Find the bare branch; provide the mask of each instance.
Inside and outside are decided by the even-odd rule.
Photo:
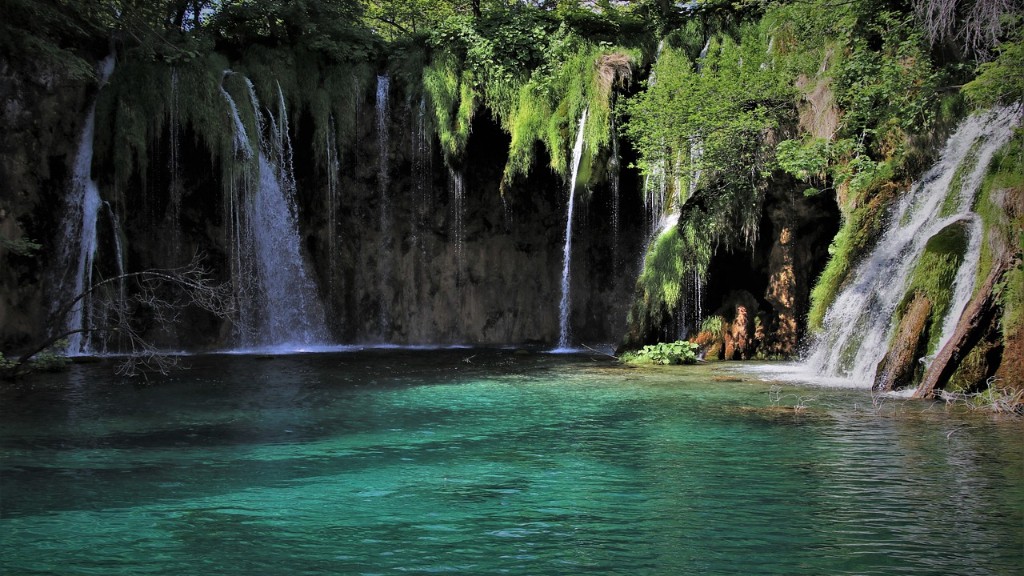
[[[156,348],[147,338],[140,327],[140,321],[145,319],[158,326],[167,327],[179,321],[184,310],[193,307],[209,312],[219,318],[228,318],[234,312],[234,303],[229,285],[215,282],[211,271],[203,265],[204,255],[198,252],[189,263],[179,267],[147,270],[122,274],[96,282],[58,309],[54,317],[55,324],[64,325],[75,306],[89,304],[93,313],[88,316],[88,326],[69,328],[51,336],[21,356],[5,374],[10,377],[22,376],[32,359],[74,334],[101,334],[116,342],[117,353],[125,357],[116,370],[118,374],[131,377],[150,372],[165,373],[177,364],[177,360]],[[117,289],[116,296],[93,299],[113,287]]]

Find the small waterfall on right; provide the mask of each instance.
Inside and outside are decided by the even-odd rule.
[[[826,313],[822,331],[811,342],[805,358],[805,368],[821,376],[848,379],[868,388],[873,383],[877,366],[885,354],[895,329],[894,316],[910,284],[912,273],[929,240],[952,225],[962,225],[968,236],[966,251],[956,275],[937,350],[948,340],[972,293],[982,239],[980,218],[971,209],[993,155],[1008,142],[1021,118],[1022,108],[1014,106],[975,115],[965,120],[948,140],[937,161],[891,209],[886,226],[876,245],[857,266]]]

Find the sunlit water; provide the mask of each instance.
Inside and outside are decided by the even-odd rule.
[[[1020,574],[1024,559],[1024,424],[938,404],[874,399],[865,391],[776,384],[719,367],[622,368],[606,357],[469,350],[381,351],[272,357],[214,356],[188,359],[192,368],[139,386],[115,381],[109,364],[86,365],[0,391],[0,574],[657,574]]]

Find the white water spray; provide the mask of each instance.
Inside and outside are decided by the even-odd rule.
[[[823,332],[811,343],[805,364],[806,369],[826,377],[850,379],[857,386],[870,387],[873,382],[877,366],[885,354],[894,330],[893,320],[897,306],[906,292],[914,269],[929,239],[953,223],[966,223],[969,243],[953,287],[953,294],[937,349],[941,348],[950,337],[971,296],[982,241],[980,220],[971,208],[993,155],[1008,141],[1021,118],[1021,106],[1014,106],[976,115],[964,121],[947,142],[938,161],[900,201],[889,216],[887,226],[875,247],[858,266],[825,315]],[[954,199],[955,207],[948,216],[943,216],[943,207],[958,171],[962,176],[959,196]]]
[[[263,117],[251,83],[247,82],[255,116],[258,143],[255,152],[232,96],[222,87],[222,93],[229,105],[235,130],[234,140],[239,172],[232,183],[229,202],[233,254],[232,279],[239,304],[237,324],[240,346],[248,348],[297,350],[324,344],[327,338],[324,314],[315,283],[307,272],[298,229],[294,177],[290,168],[290,146],[287,128],[287,111],[280,91],[278,117],[271,116],[271,139],[263,138]]]

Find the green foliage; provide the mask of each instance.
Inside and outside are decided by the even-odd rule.
[[[431,35],[430,44],[435,53],[423,76],[424,89],[430,98],[436,129],[445,154],[451,162],[461,156],[468,138],[473,116],[479,106],[487,106],[511,137],[511,146],[502,184],[503,191],[515,177],[525,174],[533,164],[536,143],[542,143],[548,151],[552,170],[564,177],[569,173],[569,152],[582,112],[588,110],[585,138],[588,160],[609,144],[612,107],[615,87],[625,87],[640,56],[639,49],[617,46],[609,42],[594,42],[581,36],[566,21],[558,22],[542,10],[524,9],[486,15],[482,20],[459,15],[448,19]],[[590,177],[584,169],[579,180],[586,182]]]
[[[25,361],[8,358],[0,351],[0,378],[15,379],[26,374],[34,372],[61,372],[69,365],[70,361],[63,352],[67,346],[67,340],[58,340],[54,344]]]
[[[963,87],[963,91],[971,102],[980,107],[988,107],[998,104],[1007,104],[1024,101],[1024,30],[1018,30],[1015,38],[996,47],[998,54],[995,60],[981,64],[978,69],[977,77]]]
[[[697,352],[699,347],[696,343],[685,341],[677,341],[669,343],[659,343],[645,346],[636,352],[627,353],[622,356],[623,361],[630,364],[645,364],[666,365],[693,364],[697,362]]]
[[[879,142],[884,135],[884,131],[898,128],[905,131],[917,131],[927,128],[934,118],[934,109],[938,96],[937,88],[940,75],[928,57],[927,44],[921,31],[916,27],[912,15],[881,11],[866,22],[862,33],[851,38],[849,52],[837,66],[835,73],[837,102],[844,111],[843,128],[846,135],[861,135],[872,131]],[[881,48],[873,47],[876,38],[882,38]]]
[[[43,0],[1,0],[0,7],[0,56],[6,62],[25,65],[31,71],[59,71],[71,79],[91,79],[95,77],[93,65],[88,58],[75,49],[75,44],[87,44],[91,41],[103,37],[102,8],[98,3],[70,2],[55,2]]]
[[[739,30],[739,41],[727,36],[713,38],[703,59],[694,62],[684,50],[665,47],[652,72],[657,81],[648,83],[648,89],[629,99],[622,108],[629,120],[624,129],[642,155],[638,167],[647,174],[665,166],[671,178],[687,178],[700,170],[706,187],[731,196],[737,205],[746,204],[758,181],[768,175],[772,150],[764,136],[794,115],[795,95],[791,79],[784,71],[777,69],[768,49],[768,37],[758,26],[746,25]],[[701,154],[692,154],[694,146],[699,146]]]
[[[320,54],[335,62],[357,61],[371,58],[379,49],[376,38],[362,24],[363,6],[355,0],[263,0],[256,2],[244,1],[224,2],[209,19],[208,27],[217,38],[222,47],[240,51],[247,50],[254,45],[285,46]]]
[[[984,179],[975,209],[982,219],[986,241],[982,242],[976,279],[975,288],[979,288],[991,271],[995,257],[994,250],[1005,247],[1018,258],[1018,265],[1007,272],[1001,284],[997,286],[999,299],[1003,307],[1003,314],[1000,324],[1005,340],[1024,329],[1024,265],[1020,264],[1024,259],[1024,214],[1006,209],[1006,203],[1020,202],[1024,194],[1024,130],[1018,129],[1009,143],[995,154]]]
[[[715,338],[722,338],[724,335],[725,325],[725,321],[723,317],[719,315],[713,315],[704,319],[700,327],[700,332],[708,334]],[[755,322],[759,322],[759,318],[755,318]]]
[[[683,274],[694,265],[685,259],[684,238],[674,229],[670,229],[656,238],[648,249],[642,270],[638,278],[633,307],[629,314],[629,324],[639,329],[640,332],[646,332],[658,323],[665,314],[670,314],[678,305],[683,292]]]

